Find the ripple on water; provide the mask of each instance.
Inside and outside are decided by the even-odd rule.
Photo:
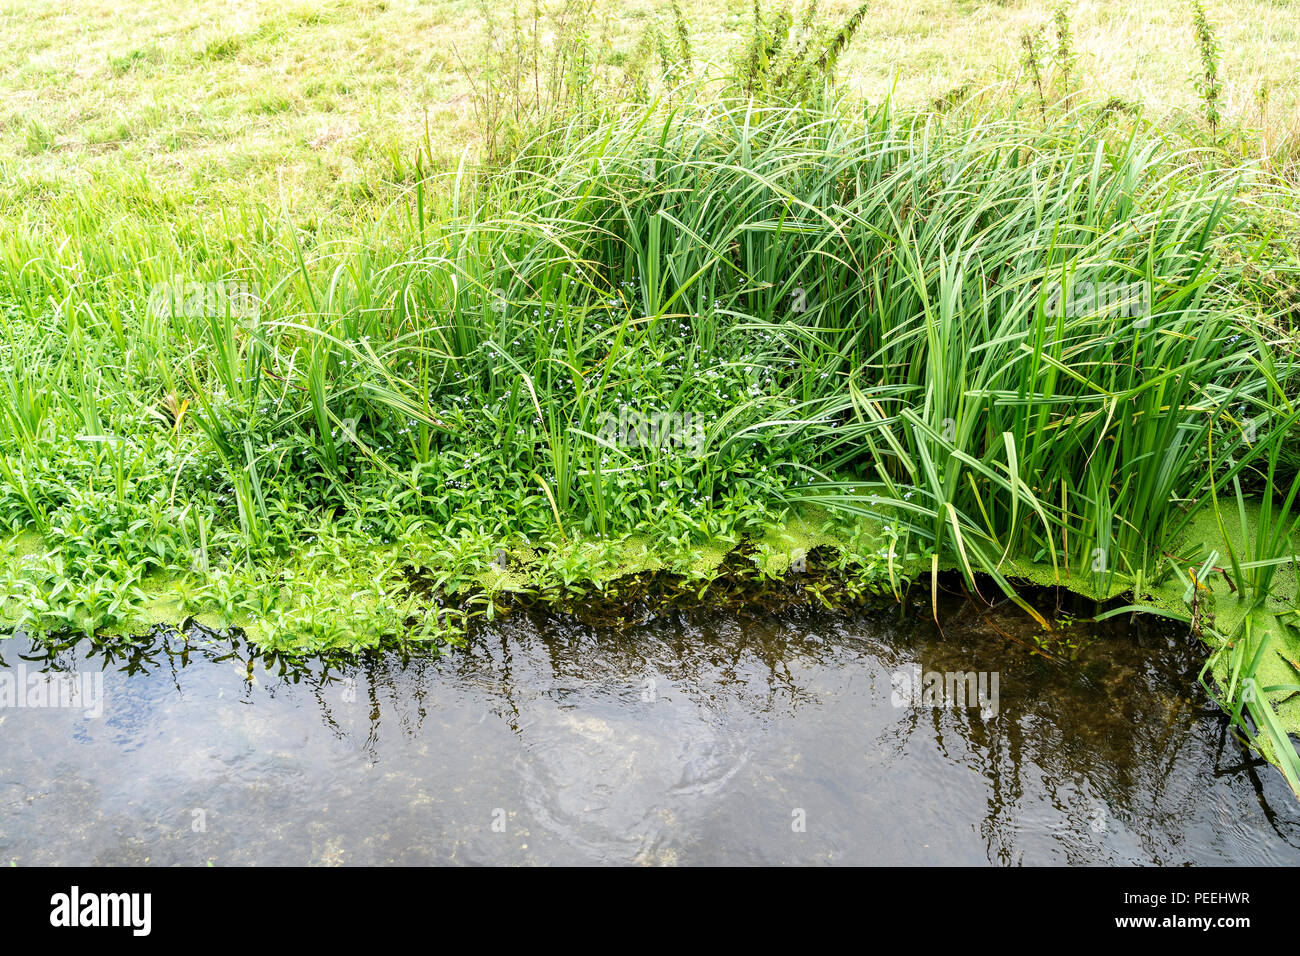
[[[104,718],[88,721],[80,712],[18,709],[0,712],[0,855],[24,863],[550,863],[1268,863],[1300,863],[1300,811],[1278,774],[1237,747],[1195,683],[1199,652],[1186,637],[1168,629],[1113,630],[1081,644],[1067,664],[1052,664],[1030,651],[1034,634],[1013,606],[980,611],[948,601],[942,634],[917,610],[901,615],[894,609],[845,616],[796,610],[760,616],[665,617],[620,633],[544,616],[515,615],[478,630],[468,647],[437,658],[377,653],[339,660],[290,663],[260,655],[239,640],[197,632],[166,632],[113,654],[83,643],[52,653],[19,637],[0,642],[1,667],[106,669]],[[892,677],[911,669],[1000,673],[998,712],[893,706]]]

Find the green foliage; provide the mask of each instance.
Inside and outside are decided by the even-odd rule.
[[[1021,35],[1022,57],[1022,64],[1034,87],[1037,97],[1040,113],[1045,113],[1047,104],[1046,99],[1046,85],[1044,76],[1045,66],[1044,59],[1045,29],[1040,26]]]
[[[1201,100],[1204,116],[1212,137],[1216,135],[1221,121],[1222,85],[1219,75],[1221,53],[1216,35],[1200,0],[1190,0],[1194,33],[1200,61],[1200,70],[1193,73],[1193,83]]]
[[[1073,31],[1070,20],[1070,10],[1068,0],[1060,0],[1053,8],[1053,18],[1056,42],[1054,56],[1056,68],[1060,71],[1062,81],[1067,90],[1072,88],[1075,80],[1078,64],[1078,57],[1074,47]]]
[[[570,0],[556,11],[489,12],[474,100],[488,159],[436,180],[394,148],[395,198],[385,219],[345,235],[252,209],[206,223],[107,216],[92,189],[45,209],[68,238],[54,246],[21,227],[0,238],[0,527],[41,547],[4,546],[0,616],[24,630],[127,630],[151,615],[160,590],[176,596],[170,610],[259,626],[263,642],[309,649],[399,637],[452,640],[466,616],[494,605],[430,607],[476,583],[522,582],[548,596],[597,585],[625,571],[633,551],[704,583],[722,554],[798,515],[827,511],[860,588],[902,588],[951,566],[973,591],[992,584],[1015,598],[1012,580],[1029,563],[1057,568],[1056,580],[1099,594],[1134,592],[1186,572],[1167,555],[1196,519],[1260,497],[1267,521],[1226,559],[1242,601],[1265,601],[1295,531],[1296,348],[1274,224],[1259,213],[1292,214],[1274,185],[1204,149],[1178,150],[1123,106],[1051,108],[1050,59],[1069,86],[1077,66],[1066,12],[1057,8],[1055,53],[1037,30],[1023,44],[1036,104],[902,113],[887,100],[865,110],[836,101],[830,78],[867,8],[832,26],[807,7],[756,9],[726,83],[705,77],[679,5],[617,65],[587,3]],[[161,304],[155,290],[178,275],[195,284],[243,282],[255,306]],[[756,545],[757,573],[778,576],[789,561],[784,547]],[[1269,720],[1233,681],[1225,701],[1259,728]],[[1260,643],[1249,636],[1234,648],[1233,672],[1252,675]]]
[[[837,28],[818,20],[818,0],[807,0],[796,23],[788,3],[765,14],[759,0],[754,1],[749,40],[739,51],[734,70],[736,86],[747,95],[791,103],[810,102],[821,97],[833,77],[836,63],[861,26],[868,7],[867,3],[860,5]]]
[[[471,56],[472,67],[462,59],[462,68],[471,81],[471,96],[476,122],[486,150],[486,160],[492,165],[516,153],[536,132],[552,125],[584,121],[592,127],[598,124],[611,97],[622,96],[627,91],[611,58],[608,15],[598,19],[595,0],[567,0],[555,10],[545,9],[539,0],[534,0],[530,8],[522,11],[518,3],[511,7],[505,23],[486,1],[479,4],[483,40]],[[633,88],[644,79],[644,58],[640,59],[635,74],[628,70],[625,79]],[[594,25],[602,32],[593,36]]]

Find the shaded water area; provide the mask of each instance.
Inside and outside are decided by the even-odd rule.
[[[69,864],[814,863],[947,864],[1300,863],[1300,809],[1278,773],[1243,751],[1195,680],[1202,655],[1186,632],[1166,625],[1072,626],[1051,660],[1034,651],[1036,631],[1012,605],[981,611],[962,599],[944,597],[941,635],[925,602],[845,613],[793,608],[780,612],[670,613],[623,630],[589,625],[571,616],[522,611],[475,629],[468,646],[439,655],[378,651],[352,657],[295,660],[259,653],[236,636],[162,629],[124,649],[80,641],[52,648],[17,637],[0,641],[0,677],[31,690],[42,672],[74,673],[85,691],[69,706],[0,707],[0,863]],[[900,680],[919,671],[997,674],[983,701],[917,701]]]

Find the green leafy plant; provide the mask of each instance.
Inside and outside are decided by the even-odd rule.
[[[1223,86],[1219,74],[1221,52],[1216,33],[1205,11],[1202,0],[1190,0],[1193,28],[1200,64],[1199,70],[1193,73],[1193,83],[1200,98],[1204,117],[1211,135],[1217,136],[1221,120]]]

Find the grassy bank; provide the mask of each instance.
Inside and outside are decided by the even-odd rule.
[[[1294,696],[1300,684],[1291,567],[1296,525],[1296,208],[1289,153],[1216,94],[1214,42],[1202,35],[1204,88],[1193,113],[1148,115],[1128,99],[1089,94],[1068,18],[1021,44],[1018,81],[920,106],[898,92],[862,100],[840,82],[865,15],[762,11],[715,66],[679,6],[616,58],[569,6],[552,23],[550,66],[537,65],[543,25],[502,24],[515,45],[489,51],[466,79],[476,151],[452,155],[431,129],[394,144],[387,173],[343,202],[335,218],[236,199],[194,210],[133,166],[96,166],[77,190],[30,194],[0,241],[0,422],[0,610],[9,629],[119,633],[186,616],[249,628],[265,646],[305,651],[386,639],[456,640],[467,614],[492,613],[500,587],[554,597],[661,570],[702,588],[738,553],[762,576],[783,576],[819,547],[852,593],[896,594],[953,569],[974,595],[1033,579],[1183,618],[1211,652],[1205,675],[1239,723],[1297,784]]]

